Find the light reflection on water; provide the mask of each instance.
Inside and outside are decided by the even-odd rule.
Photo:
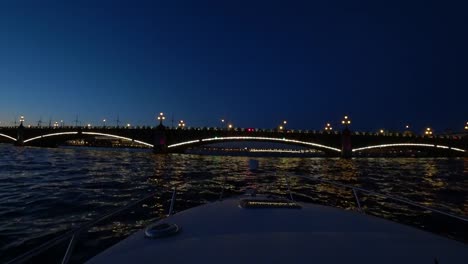
[[[253,173],[248,170],[248,157],[180,155],[155,155],[147,151],[74,148],[69,149],[19,148],[0,144],[0,224],[0,261],[36,245],[60,231],[66,230],[90,220],[108,211],[122,206],[133,200],[152,192],[160,193],[153,201],[144,204],[145,216],[134,211],[123,219],[93,230],[97,232],[110,231],[105,235],[111,238],[117,234],[128,234],[145,225],[147,221],[162,217],[167,211],[170,190],[176,186],[178,190],[176,210],[182,210],[218,198],[224,185],[224,196],[243,193],[247,188],[256,188],[258,192],[287,195],[288,183],[298,200],[322,203],[353,210],[355,206],[353,192],[326,184],[308,181],[295,177],[286,179],[286,175],[311,175],[383,193],[396,195],[456,214],[468,216],[468,158],[363,158],[348,160],[336,158],[282,158],[278,157],[258,158],[261,171]],[[376,210],[375,215],[397,220],[415,217],[414,208],[400,207],[396,211],[386,207],[393,203],[361,194],[363,205],[368,210]],[[424,225],[428,224],[414,220],[410,223]],[[131,225],[127,223],[130,218],[136,221]]]

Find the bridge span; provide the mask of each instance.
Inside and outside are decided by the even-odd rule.
[[[102,137],[128,141],[153,149],[155,153],[174,153],[183,152],[187,149],[215,143],[238,141],[256,141],[273,142],[294,145],[322,151],[328,156],[343,156],[360,155],[367,152],[403,149],[401,148],[422,149],[459,156],[467,156],[468,148],[468,138],[466,134],[454,136],[417,136],[400,133],[386,134],[358,132],[351,132],[346,129],[342,131],[312,131],[284,130],[286,131],[255,129],[230,129],[208,128],[173,129],[160,126],[153,128],[148,127],[136,128],[95,127],[91,128],[85,127],[63,127],[51,128],[33,127],[29,128],[21,126],[17,127],[0,128],[0,142],[7,143],[12,143],[18,146],[57,146],[69,140]]]

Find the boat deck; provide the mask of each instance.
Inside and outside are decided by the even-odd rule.
[[[88,261],[88,263],[268,263],[431,263],[468,263],[468,245],[417,229],[386,220],[356,212],[318,205],[298,203],[303,207],[299,209],[283,208],[241,208],[238,197],[208,204],[178,213],[160,221],[175,224],[181,228],[180,232],[172,236],[163,238],[146,238],[143,230],[134,234]]]

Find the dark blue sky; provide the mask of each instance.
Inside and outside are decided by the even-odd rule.
[[[208,1],[26,1],[3,1],[0,5],[0,122],[9,124],[23,113],[29,123],[36,123],[41,116],[44,122],[61,120],[71,124],[77,114],[82,122],[96,124],[103,118],[114,121],[118,114],[122,122],[134,124],[155,124],[155,115],[161,111],[176,120],[185,119],[188,125],[203,126],[219,126],[219,119],[223,117],[242,127],[275,127],[285,118],[292,128],[321,129],[326,122],[338,123],[344,114],[350,114],[355,130],[400,129],[407,123],[419,130],[428,125],[440,132],[446,129],[461,130],[468,118],[468,8],[465,1]]]

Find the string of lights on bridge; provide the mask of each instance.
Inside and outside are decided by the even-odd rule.
[[[230,140],[237,141],[241,140],[248,141],[255,141],[255,140],[297,144],[307,146],[338,152],[343,152],[340,149],[316,143],[285,138],[258,136],[232,136],[216,137],[205,138],[176,143],[166,146],[169,148],[176,148],[182,146],[215,142],[230,141]],[[79,134],[95,136],[102,136],[130,141],[150,147],[154,147],[154,145],[143,141],[137,140],[131,138],[107,133],[87,131],[65,131],[63,132],[51,133],[31,138],[24,140],[24,144],[36,140],[49,137],[67,135],[75,135]],[[357,152],[370,149],[399,147],[406,146],[435,148],[448,149],[461,152],[466,152],[466,150],[450,146],[435,144],[409,143],[396,143],[394,144],[382,144],[363,147],[352,149],[352,152]],[[345,115],[341,123],[342,123],[346,131],[351,123],[351,119]],[[278,127],[278,132],[285,132],[287,123],[287,121],[283,120]],[[164,128],[163,123],[165,117],[162,111],[157,117],[160,127]],[[433,137],[433,131],[429,127],[424,130],[424,135],[428,137]],[[183,120],[179,120],[178,129],[184,129],[186,124]],[[325,131],[329,132],[333,129],[330,123],[325,124]],[[18,140],[11,136],[1,133],[0,136],[16,141]],[[24,116],[20,116],[20,127],[22,127],[25,120]],[[233,127],[232,123],[227,123],[226,129],[232,129]],[[54,122],[54,129],[59,128],[58,122]],[[382,129],[379,131],[382,135],[386,132]],[[242,131],[253,132],[253,130],[245,129]],[[468,121],[465,126],[465,130],[468,130]],[[221,118],[221,122],[224,124],[225,120]],[[105,125],[106,119],[102,119]],[[406,125],[406,129],[409,129],[409,125]],[[61,126],[63,126],[63,121],[61,121]],[[91,128],[89,124],[87,128]]]
[[[254,141],[258,140],[263,141],[270,141],[286,143],[293,143],[302,145],[315,147],[321,149],[326,149],[338,152],[342,152],[340,149],[331,147],[324,145],[310,142],[281,138],[259,137],[249,137],[245,136],[243,137],[221,137],[207,138],[187,141],[169,145],[168,148],[174,148],[186,145],[192,145],[202,143],[209,143],[219,141],[241,140],[248,141]],[[357,152],[370,149],[398,147],[405,146],[424,147],[435,148],[450,149],[454,151],[463,152],[467,152],[462,149],[443,145],[414,143],[397,143],[395,144],[384,144],[352,149],[353,152]],[[92,132],[81,132],[84,135],[104,136],[133,142],[144,145],[153,149],[154,145],[146,142],[133,139],[126,137],[104,133]],[[24,140],[24,143],[30,142],[35,140],[54,136],[73,135],[79,134],[80,132],[58,132],[39,136]],[[16,139],[0,133],[0,136],[4,136],[16,141]]]

